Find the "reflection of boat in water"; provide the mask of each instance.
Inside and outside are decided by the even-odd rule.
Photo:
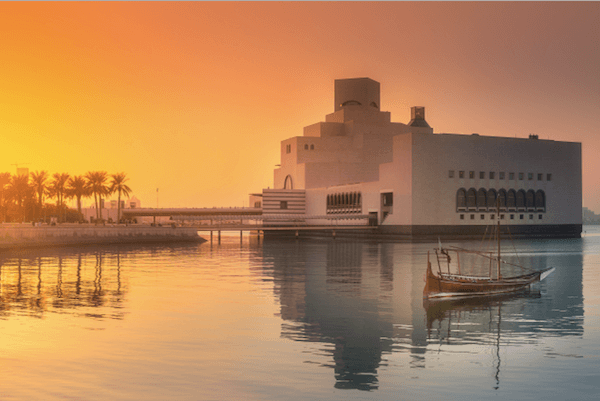
[[[520,291],[492,296],[482,296],[466,298],[447,298],[431,300],[423,299],[423,306],[426,312],[427,322],[427,337],[430,342],[433,332],[439,341],[443,341],[449,343],[454,333],[454,344],[477,343],[483,345],[493,345],[493,358],[494,389],[498,390],[500,386],[500,371],[501,359],[500,355],[501,341],[502,309],[507,306],[514,305],[519,306],[518,300],[525,298],[538,298],[542,295],[538,292],[527,288]]]
[[[425,278],[426,283],[423,294],[424,298],[431,299],[453,297],[478,296],[488,296],[519,291],[533,284],[542,280],[554,271],[552,267],[537,271],[507,277],[503,277],[501,270],[502,264],[519,267],[523,273],[526,268],[501,260],[500,235],[500,219],[497,218],[498,223],[491,239],[497,244],[496,252],[487,252],[473,251],[456,247],[443,248],[441,244],[435,251],[438,270],[437,276],[433,271],[428,252],[426,277]],[[461,255],[470,255],[479,259],[477,263],[479,268],[488,271],[487,275],[461,274]],[[452,253],[456,259],[457,272],[452,272],[451,267]],[[442,267],[445,263],[446,272],[442,272]],[[496,272],[495,277],[492,273],[495,267]]]
[[[450,318],[455,315],[465,313],[474,313],[488,311],[493,307],[496,307],[505,302],[525,298],[541,298],[540,292],[525,288],[520,291],[490,296],[483,296],[464,298],[453,298],[435,299],[431,300],[427,298],[423,299],[423,306],[426,312],[427,321],[428,337],[435,321],[442,321]]]

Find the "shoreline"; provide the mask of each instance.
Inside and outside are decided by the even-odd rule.
[[[191,242],[203,243],[207,241],[198,235],[198,230],[194,227],[159,227],[147,225],[101,225],[97,226],[92,224],[63,224],[55,226],[35,226],[23,224],[1,224],[0,229],[0,251],[26,248],[114,244],[137,244]]]

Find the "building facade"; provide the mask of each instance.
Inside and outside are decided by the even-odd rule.
[[[347,224],[356,224],[352,217],[361,216],[378,226],[381,232],[416,235],[471,235],[483,233],[486,227],[498,219],[516,235],[580,237],[582,221],[582,184],[581,143],[544,140],[535,135],[523,138],[435,133],[426,121],[424,107],[412,107],[410,121],[406,124],[391,121],[390,112],[380,111],[380,84],[368,78],[335,80],[334,112],[326,116],[325,121],[304,128],[304,135],[281,141],[281,164],[274,172],[274,188],[280,191],[305,190],[305,216],[317,220],[310,223],[318,224],[318,216],[335,217],[341,225],[348,216]],[[270,193],[270,214],[277,202]]]

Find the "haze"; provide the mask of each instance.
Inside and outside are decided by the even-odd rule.
[[[0,172],[16,173],[14,163],[35,170],[84,174],[88,171],[126,172],[134,195],[148,208],[158,204],[162,207],[248,206],[248,194],[273,185],[273,169],[279,162],[280,140],[302,135],[302,127],[321,121],[333,110],[333,80],[368,76],[382,84],[381,109],[392,113],[392,121],[408,123],[411,105],[426,106],[428,123],[438,132],[525,137],[535,133],[542,139],[583,142],[583,205],[600,212],[600,137],[600,2],[475,3],[338,3],[171,3],[67,3],[0,3]]]

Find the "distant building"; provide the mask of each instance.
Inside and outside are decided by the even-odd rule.
[[[101,199],[99,203],[102,209],[102,218],[107,221],[117,222],[118,204],[118,200],[109,200]],[[133,196],[127,200],[121,200],[121,210],[125,209],[134,208],[141,208],[141,201],[137,197]],[[93,204],[89,207],[82,208],[82,213],[86,221],[91,221],[96,218],[96,209]]]
[[[596,214],[592,211],[586,207],[582,207],[582,214],[583,224],[600,224],[600,215]]]
[[[28,176],[29,176],[29,168],[17,168],[17,176],[23,176],[21,175]]]
[[[496,220],[496,206],[500,205],[500,218],[513,234],[580,237],[582,222],[582,186],[581,143],[538,139],[537,135],[521,138],[435,133],[426,120],[424,107],[411,107],[411,120],[407,123],[391,122],[390,112],[381,111],[379,83],[369,78],[335,80],[334,112],[325,117],[325,121],[305,127],[303,136],[293,137],[281,142],[281,164],[274,172],[274,190],[263,190],[261,204],[264,212],[285,214],[292,210],[294,221],[300,213],[312,223],[327,222],[326,217],[369,216],[371,223],[379,226],[382,232],[415,235],[445,234],[458,236],[484,233],[485,227]],[[254,194],[253,199],[255,205],[259,198]],[[346,225],[357,221],[347,220]]]

